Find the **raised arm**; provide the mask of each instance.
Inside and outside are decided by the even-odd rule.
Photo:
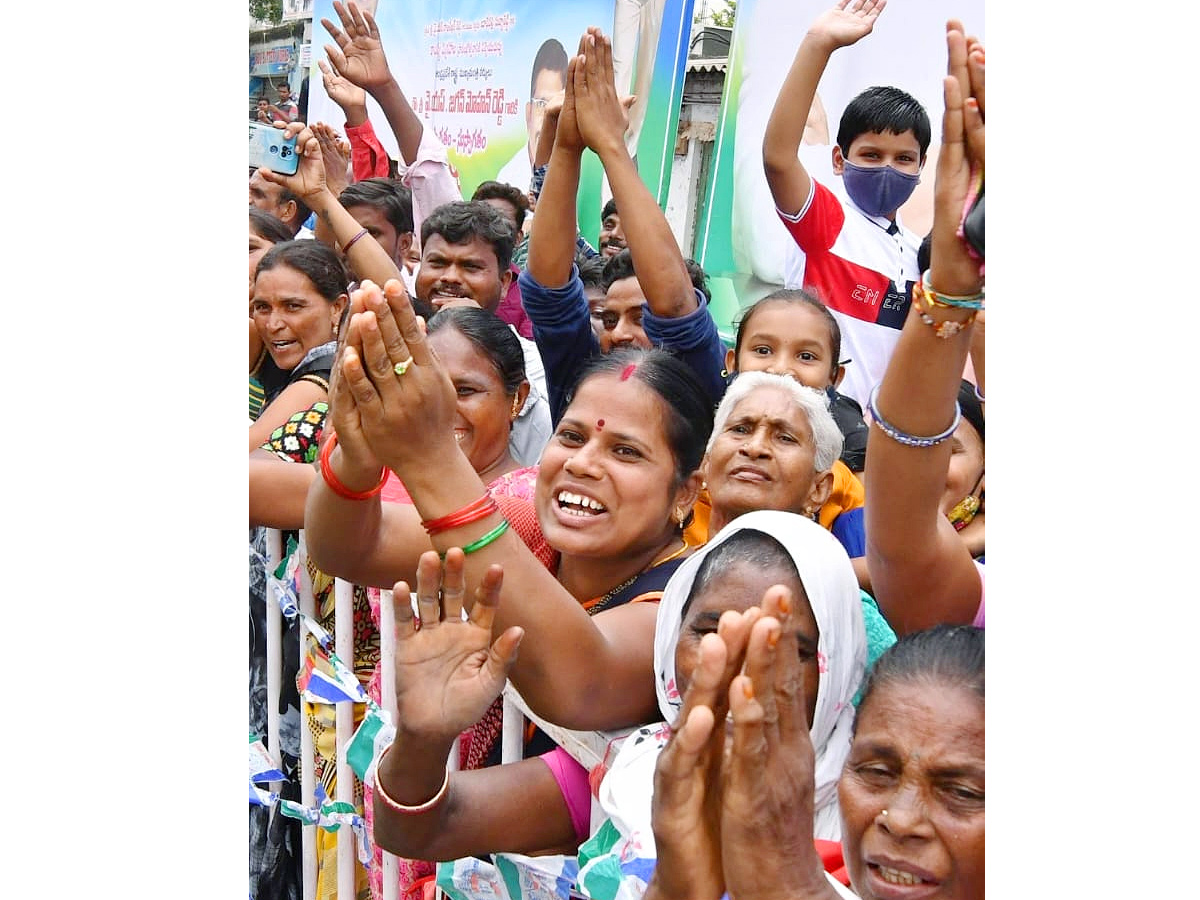
[[[296,175],[287,176],[263,168],[258,171],[264,179],[284,186],[302,198],[324,224],[339,246],[345,249],[348,265],[360,280],[400,278],[400,274],[396,264],[379,244],[367,234],[355,240],[362,230],[361,226],[339,202],[327,185],[321,149],[317,139],[309,127],[301,123],[291,123],[286,128],[286,135],[297,137],[297,151],[301,155]]]
[[[902,436],[932,437],[942,434],[956,418],[956,401],[961,375],[972,342],[971,309],[913,304],[876,397],[866,463],[866,531],[868,564],[878,606],[899,636],[940,623],[971,624],[981,600],[981,581],[969,551],[938,506],[945,485],[952,444],[946,439],[932,446],[912,446]],[[957,235],[973,166],[983,166],[982,48],[968,55],[961,23],[948,23],[949,76],[944,81],[945,108],[941,149],[937,161],[932,252],[927,289],[953,299],[981,294],[984,285],[979,263]],[[881,418],[902,435],[901,441],[880,429]]]
[[[842,47],[850,46],[870,33],[879,14],[886,5],[886,0],[841,0],[838,4],[817,18],[804,36],[775,103],[764,133],[762,155],[766,179],[776,206],[785,213],[794,214],[802,210],[811,190],[811,177],[797,157],[816,99],[817,86],[833,52]]]
[[[578,55],[569,60],[564,95],[560,110],[552,119],[549,110],[539,140],[545,142],[549,131],[553,140],[545,180],[531,228],[526,269],[533,279],[547,288],[562,288],[570,279],[575,256],[577,225],[577,197],[584,144],[577,125],[573,76],[581,60]]]
[[[583,61],[577,65],[573,75],[576,113],[580,135],[600,159],[613,193],[638,280],[650,309],[657,315],[668,318],[681,317],[698,309],[697,299],[684,259],[666,217],[642,180],[625,144],[624,137],[627,125],[626,111],[617,94],[614,82],[611,42],[599,29],[590,28],[581,43]]]
[[[320,21],[338,46],[324,45],[330,63],[336,74],[363,89],[374,98],[383,111],[396,138],[403,161],[410,165],[415,161],[425,128],[389,69],[376,22],[370,13],[360,10],[352,0],[344,5],[338,0],[334,0],[333,6],[341,24],[340,29],[326,18]]]
[[[366,285],[356,298],[356,313],[350,320],[346,352],[330,399],[340,443],[329,459],[335,476],[351,491],[366,491],[378,480],[383,463],[401,476],[422,520],[433,520],[467,508],[480,499],[486,489],[453,439],[454,388],[425,340],[402,285],[388,283],[386,301],[376,285]],[[435,549],[479,544],[466,560],[467,578],[477,581],[492,562],[505,565],[503,601],[497,627],[522,626],[530,638],[510,677],[535,714],[568,728],[609,729],[655,720],[657,709],[652,672],[655,605],[632,604],[590,617],[511,530],[496,531],[503,521],[498,510],[463,525],[448,528],[432,536]],[[324,538],[336,530],[369,548],[380,543],[378,503],[346,500],[319,479],[310,490],[306,519],[310,553],[322,570],[346,577],[324,553]],[[394,368],[411,359],[401,375]]]

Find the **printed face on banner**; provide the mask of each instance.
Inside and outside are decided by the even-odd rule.
[[[526,118],[528,138],[528,151],[531,162],[534,156],[544,122],[547,103],[565,91],[565,71],[548,68],[535,73],[533,94],[526,108]]]

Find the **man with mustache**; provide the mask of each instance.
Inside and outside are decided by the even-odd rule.
[[[416,273],[414,310],[428,319],[441,309],[453,306],[476,306],[495,313],[511,282],[510,264],[515,240],[515,230],[512,222],[487,202],[480,201],[446,203],[436,208],[421,224],[421,260]],[[529,395],[513,423],[511,440],[514,456],[525,465],[535,464],[552,432],[545,380],[545,368],[535,342],[523,338],[514,328],[525,355],[526,376],[530,383]]]
[[[611,258],[627,247],[615,201],[615,199],[610,199],[602,209],[601,218],[601,226],[598,238],[600,253],[607,259]]]

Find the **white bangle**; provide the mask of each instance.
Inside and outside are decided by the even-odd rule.
[[[418,805],[410,806],[399,803],[388,795],[381,782],[379,770],[385,756],[392,746],[390,743],[381,754],[376,766],[375,781],[375,789],[377,793],[389,807],[399,813],[406,815],[415,815],[427,812],[435,807],[444,799],[449,787],[449,771],[447,767],[442,785],[432,798]]]

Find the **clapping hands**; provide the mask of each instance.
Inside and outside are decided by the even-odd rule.
[[[781,885],[790,885],[798,896],[824,897],[828,889],[814,844],[815,753],[809,735],[805,708],[797,688],[801,678],[797,638],[789,625],[792,597],[785,587],[767,589],[760,605],[740,614],[725,612],[714,635],[706,635],[700,643],[700,657],[672,738],[659,757],[655,778],[653,822],[658,862],[647,896],[649,900],[686,895],[697,900],[718,900],[725,893],[743,900],[778,896]],[[732,722],[730,738],[725,727],[727,713]]]

